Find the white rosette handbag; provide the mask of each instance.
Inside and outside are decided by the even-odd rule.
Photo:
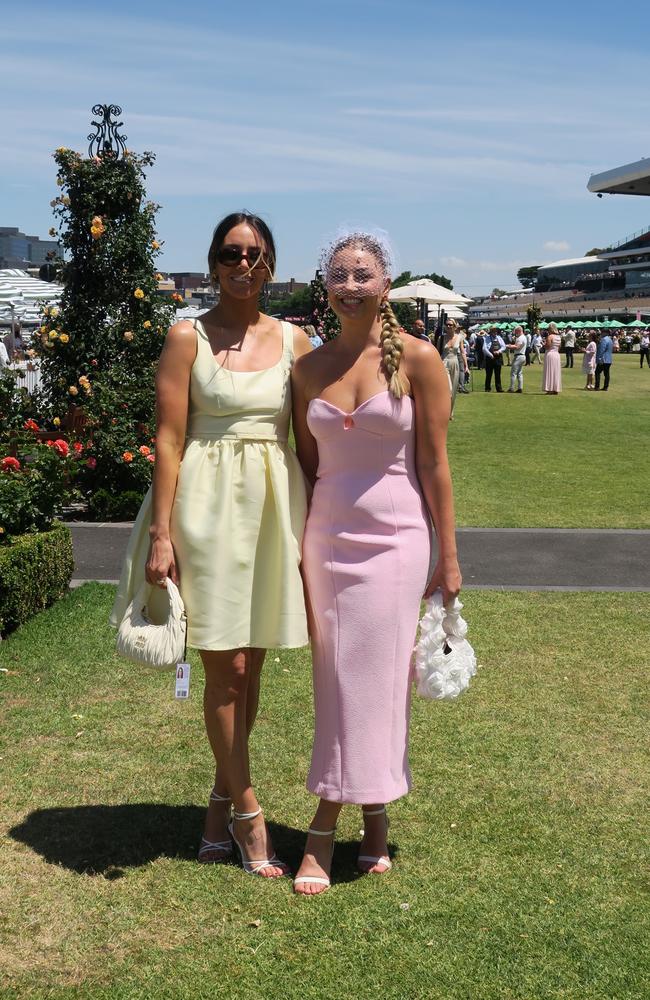
[[[187,622],[184,605],[178,589],[169,577],[164,589],[144,582],[129,605],[119,627],[115,648],[119,654],[132,661],[157,670],[175,670],[177,663],[185,660]],[[159,605],[162,600],[163,606],[162,614],[157,614],[159,608],[149,610],[152,603]]]
[[[467,624],[460,614],[463,606],[456,597],[447,608],[443,605],[442,594],[438,589],[426,603],[425,612],[419,624],[420,634],[415,650],[415,676],[417,693],[424,698],[435,700],[455,698],[468,687],[471,677],[476,674],[476,657],[472,647],[466,638]]]

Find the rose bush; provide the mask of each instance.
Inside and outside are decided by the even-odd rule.
[[[37,435],[41,430],[36,421],[28,419],[22,431],[15,431],[3,444],[11,448],[12,454],[4,454],[0,461],[0,544],[9,544],[18,536],[48,530],[64,505],[74,496],[74,482],[80,469],[80,459],[83,451],[61,438],[44,442],[39,441]]]

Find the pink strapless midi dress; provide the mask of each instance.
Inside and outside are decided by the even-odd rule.
[[[386,803],[407,794],[411,781],[408,759],[408,735],[412,673],[411,661],[422,597],[428,580],[431,546],[431,523],[415,470],[415,417],[413,400],[407,396],[398,401],[387,390],[375,395],[348,414],[318,397],[309,403],[308,425],[319,446],[318,474],[304,536],[302,565],[310,605],[315,709],[315,737],[307,788],[321,798],[344,803]]]
[[[561,392],[562,388],[562,370],[559,349],[561,342],[561,338],[557,335],[551,335],[548,337],[546,350],[544,355],[543,378],[542,383],[544,392]]]

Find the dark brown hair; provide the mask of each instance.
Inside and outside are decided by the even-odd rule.
[[[216,255],[223,245],[224,240],[228,232],[236,226],[244,223],[254,230],[261,240],[264,246],[263,259],[268,266],[270,279],[274,276],[276,264],[276,249],[274,239],[269,226],[258,216],[245,211],[231,213],[221,220],[214,231],[212,241],[208,253],[208,264],[210,276],[214,276],[217,262]]]

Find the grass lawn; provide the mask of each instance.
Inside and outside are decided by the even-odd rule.
[[[312,901],[293,896],[289,879],[271,883],[245,875],[236,865],[201,867],[194,861],[212,772],[202,725],[199,668],[187,704],[171,699],[171,677],[145,673],[112,655],[113,634],[105,624],[114,589],[95,583],[77,590],[2,644],[2,690],[0,834],[0,997],[115,1000],[394,998],[452,1000],[640,1000],[650,992],[647,885],[641,874],[647,845],[646,666],[650,635],[649,595],[469,592],[465,608],[481,667],[468,693],[454,704],[415,702],[412,729],[413,793],[390,808],[395,869],[385,877],[357,877],[353,869],[361,818],[348,806],[339,825],[331,891]],[[260,716],[253,738],[254,774],[280,854],[296,866],[314,801],[303,788],[310,747],[311,705],[308,653],[268,653]],[[537,398],[461,398],[456,433],[475,415],[486,423],[485,404],[500,412],[541,405]],[[616,395],[594,400],[543,400],[544,408],[626,406]],[[582,427],[578,433],[587,449],[590,434]]]
[[[609,392],[585,392],[581,369],[582,355],[577,355],[574,370],[562,370],[563,392],[556,397],[548,397],[541,392],[541,366],[524,367],[524,394],[484,393],[484,372],[473,371],[473,394],[459,396],[449,435],[449,451],[454,481],[458,524],[462,526],[537,527],[650,528],[650,464],[648,460],[648,435],[650,428],[650,370],[640,370],[638,355],[617,355],[612,366]],[[505,391],[509,387],[510,369],[504,366],[502,382]]]

